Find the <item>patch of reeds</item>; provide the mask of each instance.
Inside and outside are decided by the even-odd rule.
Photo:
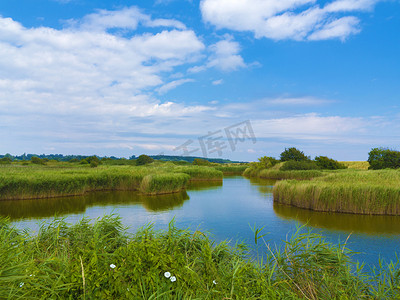
[[[319,211],[367,214],[400,215],[400,172],[396,170],[362,171],[349,170],[347,171],[335,172],[323,177],[315,178],[310,181],[300,181],[292,180],[277,182],[273,189],[274,201],[281,203],[303,208]]]
[[[271,249],[268,244],[262,245],[267,253],[264,259],[251,257],[248,244],[237,244],[231,247],[226,241],[216,244],[203,232],[177,229],[172,222],[167,231],[155,231],[151,225],[138,230],[132,237],[128,235],[116,216],[107,216],[94,222],[84,219],[74,225],[69,225],[59,219],[43,224],[37,234],[30,234],[12,227],[6,219],[0,219],[0,299],[212,299],[397,299],[400,295],[398,284],[400,277],[397,263],[391,263],[374,269],[371,275],[362,272],[362,267],[350,260],[352,252],[343,245],[333,245],[325,241],[320,235],[299,229],[285,244],[283,249]],[[261,244],[260,231],[255,229],[255,241]]]
[[[140,185],[140,191],[145,194],[151,195],[158,194],[174,193],[185,189],[186,186],[190,178],[190,176],[186,174],[180,173],[167,173],[163,174],[150,174],[145,176],[142,181]]]

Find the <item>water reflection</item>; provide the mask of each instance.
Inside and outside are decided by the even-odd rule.
[[[275,213],[280,217],[287,220],[296,220],[303,224],[307,223],[309,226],[333,230],[371,234],[400,234],[400,216],[361,215],[353,214],[336,213],[318,212],[289,206],[276,203],[274,203],[273,208]]]
[[[276,182],[276,180],[265,179],[259,178],[248,178],[251,184],[251,185],[256,186],[259,192],[264,196],[270,195],[272,193],[273,187],[273,186]]]
[[[192,190],[196,191],[207,190],[211,190],[221,188],[223,185],[223,181],[219,180],[215,180],[217,181],[194,181],[189,183],[187,189],[188,191]]]
[[[76,214],[85,212],[87,208],[94,206],[123,205],[142,205],[149,211],[161,211],[170,210],[182,206],[185,201],[190,199],[188,195],[185,191],[180,193],[152,196],[143,195],[137,192],[128,191],[97,192],[89,193],[83,196],[42,199],[22,200],[0,201],[0,215],[5,216],[9,216],[11,220],[22,219],[30,219],[45,218],[54,216],[55,214],[59,216],[71,214]]]

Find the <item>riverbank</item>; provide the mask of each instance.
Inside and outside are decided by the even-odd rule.
[[[189,181],[222,181],[223,173],[211,167],[195,166],[178,166],[171,163],[155,163],[144,166],[99,166],[93,169],[88,165],[65,163],[58,163],[53,165],[8,165],[0,166],[0,200],[47,198],[80,195],[94,191],[117,190],[134,190],[148,195],[174,193],[185,189]]]
[[[363,273],[362,267],[351,262],[351,252],[343,245],[332,245],[317,234],[300,230],[289,239],[283,249],[267,251],[264,262],[250,255],[246,244],[229,245],[225,242],[217,244],[211,241],[207,234],[178,229],[171,223],[167,231],[154,231],[150,225],[129,236],[116,216],[107,216],[93,223],[85,219],[71,226],[60,220],[42,225],[37,234],[30,234],[13,228],[7,220],[0,218],[0,255],[2,264],[0,286],[0,299],[30,298],[56,298],[146,299],[152,298],[163,299],[304,299],[394,299],[400,296],[397,284],[400,276],[395,263],[386,265],[369,273]],[[255,229],[255,239],[259,246],[265,247],[259,232]]]

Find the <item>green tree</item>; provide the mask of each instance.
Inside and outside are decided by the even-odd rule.
[[[293,160],[294,161],[308,161],[311,159],[305,155],[304,152],[303,152],[299,150],[294,147],[290,147],[292,148],[285,148],[285,152],[284,150],[280,155],[280,159],[282,162],[287,161]]]
[[[380,169],[391,168],[395,169],[400,168],[400,152],[395,150],[393,150],[386,148],[374,148],[369,152],[369,156],[368,161],[370,165],[369,169]]]
[[[31,160],[33,164],[36,164],[45,165],[45,162],[43,160],[36,156],[32,156],[34,157],[31,157]]]
[[[153,162],[154,160],[154,159],[144,154],[143,154],[139,156],[136,161],[136,165],[145,165]]]

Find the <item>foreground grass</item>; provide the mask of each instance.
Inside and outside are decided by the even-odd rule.
[[[316,233],[297,231],[281,250],[267,250],[265,261],[253,259],[248,253],[248,246],[241,244],[232,247],[225,242],[214,244],[205,233],[178,229],[171,223],[167,231],[155,231],[150,225],[139,230],[132,236],[127,235],[118,218],[107,216],[93,223],[85,219],[74,225],[68,225],[61,220],[42,225],[37,235],[31,235],[13,228],[7,220],[0,218],[0,299],[215,299],[393,299],[400,296],[399,282],[400,272],[394,263],[372,271],[372,275],[366,275],[360,266],[353,264],[350,259],[351,252],[343,245],[331,245]],[[255,230],[255,241],[260,242],[259,230]]]
[[[17,165],[0,166],[0,200],[39,198],[47,198],[65,196],[81,195],[87,192],[102,190],[138,190],[146,194],[161,194],[177,192],[186,188],[186,186],[189,180],[222,180],[223,175],[221,171],[215,170],[214,168],[194,166],[177,166],[173,164],[159,164],[155,163],[148,166],[100,166],[96,168],[91,168],[87,166],[66,164],[47,166],[29,165],[25,166]]]
[[[381,170],[367,171],[345,170],[347,171],[336,172],[308,181],[302,181],[290,180],[277,182],[273,189],[274,201],[281,203],[303,208],[319,211],[340,212],[366,214],[400,215],[400,171],[396,170]]]

